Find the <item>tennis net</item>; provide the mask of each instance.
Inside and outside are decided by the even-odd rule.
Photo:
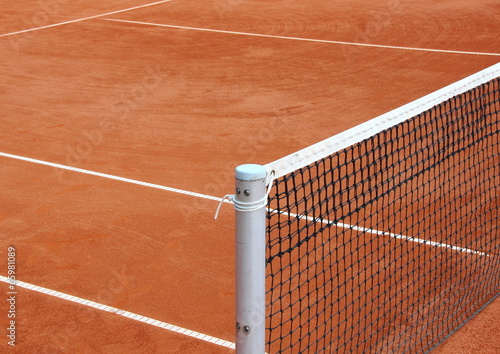
[[[265,166],[274,176],[267,207],[266,294],[266,350],[270,353],[389,352],[428,352],[500,294],[500,241],[499,234],[500,182],[500,63],[441,90],[343,133]]]

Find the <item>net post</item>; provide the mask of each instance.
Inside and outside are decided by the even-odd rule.
[[[265,354],[265,263],[266,241],[266,207],[267,203],[266,182],[266,168],[260,165],[249,164],[236,167],[235,175],[236,193],[234,197],[234,204],[236,216],[236,354]]]

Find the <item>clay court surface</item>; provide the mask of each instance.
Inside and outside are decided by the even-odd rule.
[[[23,282],[16,287],[16,347],[9,345],[7,335],[0,337],[0,351],[24,353],[233,353],[234,333],[234,212],[231,205],[225,204],[217,221],[213,218],[220,197],[233,192],[233,168],[244,163],[268,163],[416,99],[500,61],[500,2],[495,0],[378,0],[250,1],[234,0],[108,1],[32,0],[3,4],[0,16],[0,247],[0,287],[7,300],[7,247],[16,248],[16,278]],[[500,304],[498,299],[434,351],[440,353],[500,353],[499,324]],[[3,329],[9,327],[8,301],[0,302],[0,323]]]

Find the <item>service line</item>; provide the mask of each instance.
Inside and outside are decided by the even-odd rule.
[[[270,38],[279,39],[322,43],[343,45],[378,48],[415,51],[432,52],[454,54],[489,56],[500,56],[500,53],[475,52],[471,51],[461,51],[411,47],[399,46],[383,45],[363,43],[316,39],[297,37],[283,36],[263,34],[243,32],[194,27],[182,26],[136,21],[115,19],[105,18],[101,18],[101,20],[148,26],[152,26],[179,29],[227,34],[247,36]]]
[[[188,195],[194,197],[232,204],[232,200],[194,192],[184,190],[160,185],[136,180],[78,168],[40,160],[17,155],[0,152],[0,157],[9,158],[51,167],[94,176],[118,181],[166,191],[181,194]],[[395,234],[388,232],[366,228],[358,226],[340,223],[335,223],[325,219],[313,218],[309,216],[293,214],[291,212],[290,216],[302,219],[310,220],[327,224],[333,224],[340,227],[382,236],[388,236],[397,239],[403,239],[412,242],[451,249],[457,251],[472,253],[484,256],[491,256],[486,253],[461,247],[408,236]],[[288,214],[287,212],[267,208],[271,213]]]
[[[0,34],[0,37],[4,37],[11,36],[24,33],[36,31],[49,28],[61,26],[65,25],[102,17],[116,14],[130,11],[143,8],[165,3],[172,1],[173,0],[163,0],[157,2],[146,4],[125,9],[119,10],[97,15],[82,18],[53,24],[17,31],[4,34]]]

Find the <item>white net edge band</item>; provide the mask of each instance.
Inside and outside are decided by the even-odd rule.
[[[445,87],[414,101],[368,121],[287,156],[265,165],[268,173],[274,172],[274,178],[279,178],[301,168],[309,165],[321,159],[370,137],[384,130],[394,126],[431,108],[451,98],[492,80],[500,76],[500,62],[494,65]]]

